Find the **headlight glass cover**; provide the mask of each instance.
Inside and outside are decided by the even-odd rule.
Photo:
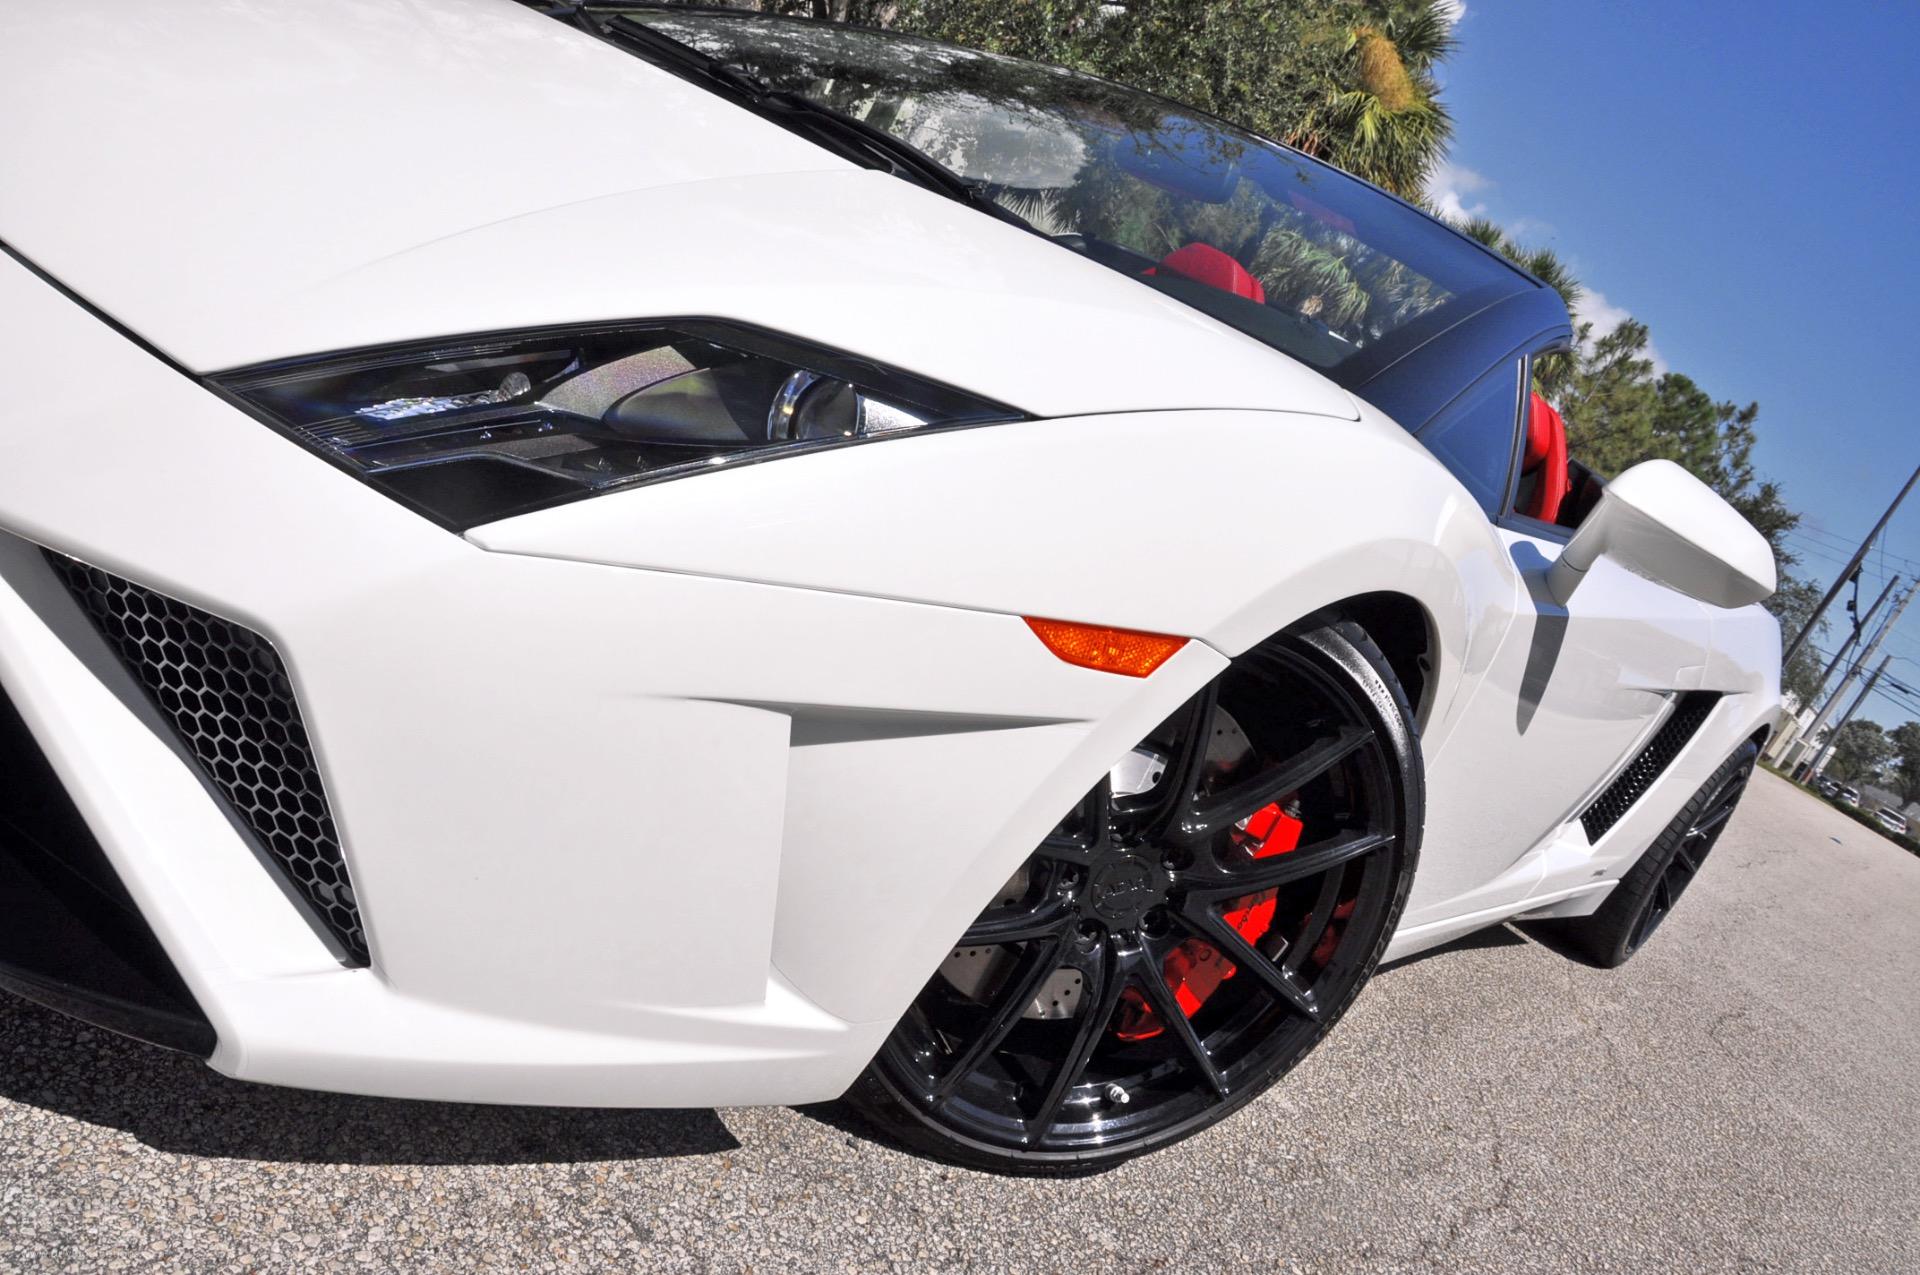
[[[737,325],[684,320],[517,332],[393,346],[245,368],[212,378],[213,382],[306,446],[443,525],[456,530],[618,488],[801,452],[942,428],[1022,418],[1018,411],[881,365]]]

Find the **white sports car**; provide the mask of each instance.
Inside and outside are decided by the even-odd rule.
[[[1379,963],[1517,916],[1548,919],[1595,961],[1622,961],[1666,915],[1730,812],[1780,702],[1769,546],[1708,488],[1663,461],[1602,481],[1568,458],[1559,416],[1532,391],[1534,363],[1572,340],[1558,295],[1426,214],[1345,175],[1175,104],[1086,76],[878,32],[719,12],[478,0],[160,5],[10,3],[0,20],[0,986],[255,1081],[370,1094],[507,1103],[688,1106],[855,1100],[901,1140],[972,1165],[1049,1173],[1097,1167],[1181,1139],[1247,1103],[1325,1035]]]

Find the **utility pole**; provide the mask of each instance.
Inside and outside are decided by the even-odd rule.
[[[1872,544],[1884,529],[1897,509],[1920,477],[1920,465],[1915,470],[1894,500],[1858,548],[1814,611],[1783,653],[1782,666],[1786,667],[1806,642],[1828,607],[1859,567]]]
[[[1894,575],[1863,616],[1856,617],[1847,635],[1820,676],[1803,709],[1811,708],[1838,669],[1842,666],[1854,645],[1866,630],[1902,577]],[[1802,732],[1789,736],[1782,734],[1777,747],[1770,749],[1770,755],[1777,762],[1783,760],[1802,739],[1811,744],[1810,733]]]
[[[1920,585],[1908,587],[1886,620],[1875,633],[1856,664],[1822,707],[1806,733],[1808,741],[1816,740],[1819,729],[1831,715],[1859,668],[1865,666],[1877,653],[1883,641],[1896,625]],[[1803,765],[1796,777],[1804,779],[1817,772],[1815,765]],[[1829,750],[1833,735],[1829,735],[1829,747],[1815,747],[1815,756],[1822,759]]]
[[[1827,742],[1823,745],[1812,769],[1810,777],[1817,777],[1823,770],[1835,749],[1840,732],[1850,723],[1873,691],[1894,657],[1890,654],[1881,660],[1840,722],[1829,736]]]
[[[1816,689],[1816,694],[1825,687],[1836,670],[1842,665],[1853,645],[1868,627],[1902,577],[1896,575],[1891,578],[1865,614],[1857,619],[1846,638],[1822,674]]]

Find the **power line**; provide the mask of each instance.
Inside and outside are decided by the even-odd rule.
[[[1858,542],[1855,538],[1838,534],[1803,520],[1787,530],[1783,534],[1799,537],[1811,543],[1817,544],[1843,552],[1849,552]],[[1900,555],[1889,547],[1887,551],[1892,555],[1912,557],[1916,555]]]
[[[1822,527],[1804,517],[1787,533],[1811,537],[1823,537],[1832,543],[1833,547],[1846,551],[1859,541],[1857,537],[1834,532]]]
[[[1867,537],[1855,551],[1852,557],[1782,653],[1783,665],[1789,663],[1817,626],[1827,608],[1845,585],[1847,579],[1857,571],[1869,548],[1884,530],[1916,482],[1920,480],[1920,464],[1914,470]]]
[[[1800,557],[1813,559],[1827,564],[1844,566],[1848,560],[1842,553],[1818,542],[1801,541],[1796,538],[1796,533],[1789,532],[1784,535],[1789,551]],[[1863,564],[1863,568],[1883,578],[1888,574],[1888,565],[1912,572],[1920,572],[1920,562],[1901,555],[1884,555],[1878,564]]]
[[[1804,530],[1796,527],[1781,534],[1788,543],[1789,549],[1797,555],[1803,555],[1830,563],[1843,564],[1849,560],[1849,548],[1810,538]],[[1920,559],[1888,551],[1881,545],[1877,553],[1878,568],[1883,575],[1890,569],[1904,569],[1908,571],[1920,571]]]
[[[1874,658],[1887,635],[1896,628],[1902,615],[1920,588],[1920,582],[1909,587],[1901,596],[1891,612],[1881,623],[1863,649],[1859,658],[1842,677],[1838,686],[1819,708],[1804,735],[1810,739],[1816,738],[1850,688],[1861,666]],[[1879,680],[1880,674],[1894,657],[1890,654],[1882,660],[1878,669],[1867,681],[1866,686],[1842,720],[1842,726],[1864,703],[1868,694]],[[1795,775],[1801,779],[1808,773],[1817,773],[1825,758],[1825,754],[1818,754],[1810,766]],[[1839,581],[1829,595],[1828,602],[1838,591]],[[1829,746],[1838,728],[1828,734]],[[1915,477],[1920,479],[1920,468],[1916,468]]]
[[[1851,545],[1857,543],[1859,537],[1851,533],[1840,533],[1822,525],[1812,517],[1803,515],[1793,530],[1830,538],[1842,545]]]
[[[1884,674],[1893,657],[1889,656],[1882,660],[1869,677],[1858,695],[1838,723],[1828,735],[1824,744],[1820,745],[1810,769],[1810,775],[1817,776],[1822,772],[1835,749],[1840,735],[1873,693]]]

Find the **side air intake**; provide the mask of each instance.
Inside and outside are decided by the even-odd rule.
[[[1673,762],[1705,721],[1719,697],[1718,692],[1682,692],[1667,718],[1644,748],[1580,816],[1590,842],[1596,842],[1628,812]]]
[[[369,951],[338,836],[311,747],[283,662],[269,640],[249,629],[70,558],[50,552],[46,556],[78,602],[157,705],[217,789],[324,927],[344,947],[349,964],[366,966]]]

